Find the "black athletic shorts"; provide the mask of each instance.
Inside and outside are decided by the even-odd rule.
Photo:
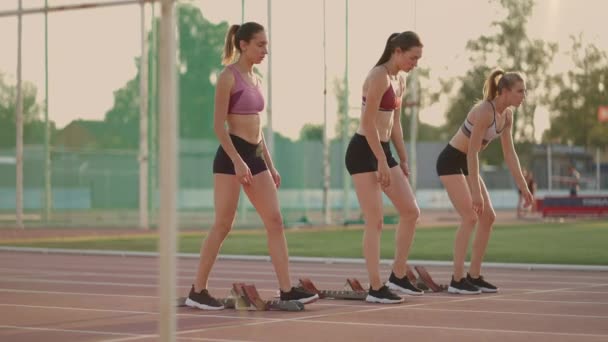
[[[237,136],[230,134],[230,138],[238,153],[250,169],[252,176],[267,170],[267,166],[263,157],[263,147],[261,143],[253,144]],[[226,174],[235,175],[235,169],[232,161],[220,144],[216,154],[213,165],[213,173]]]
[[[437,174],[440,176],[447,175],[462,174],[466,176],[468,175],[467,154],[455,148],[449,144],[447,144],[443,151],[439,154],[436,165]]]
[[[378,162],[369,145],[365,136],[355,133],[350,141],[346,152],[345,159],[346,168],[351,175],[360,173],[373,172],[377,171]],[[395,167],[399,164],[392,155],[390,148],[390,142],[381,142],[381,143],[389,168]]]

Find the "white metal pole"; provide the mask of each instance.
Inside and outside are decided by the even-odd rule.
[[[551,143],[547,143],[547,166],[548,186],[548,193],[550,194],[552,191],[552,154]]]
[[[323,203],[324,223],[328,225],[331,221],[329,203],[330,169],[329,160],[329,144],[327,130],[327,80],[326,47],[326,1],[323,0],[323,64],[324,86],[323,95],[324,111],[323,134]]]
[[[409,181],[414,193],[416,193],[417,185],[417,145],[418,123],[419,95],[418,78],[417,71],[413,69],[411,79],[412,84],[411,91],[412,91],[411,98],[413,103],[411,107],[410,137],[410,147],[409,160],[410,172]]]
[[[265,134],[265,140],[271,156],[273,155],[274,149],[274,136],[272,120],[272,55],[271,50],[272,44],[269,44],[267,57],[268,61],[267,83],[268,87],[267,102],[267,134]],[[267,28],[267,32],[268,40],[272,43],[271,36],[272,31],[271,24],[272,23],[271,16],[271,7],[272,0],[267,0],[268,21]]]
[[[43,7],[22,9],[14,10],[0,11],[0,17],[15,16],[20,14],[23,15],[41,13],[58,12],[72,10],[88,9],[106,7],[110,7],[126,5],[130,5],[139,3],[154,2],[160,0],[115,0],[113,1],[95,2],[81,3],[68,5],[52,6],[47,6]]]
[[[153,222],[158,222],[156,201],[158,190],[158,102],[158,30],[155,12],[155,4],[151,3],[151,23],[152,27],[151,31],[152,35],[150,48],[151,52],[150,69],[150,99],[149,135],[149,189],[148,208],[152,215],[149,215]]]
[[[48,93],[49,92],[48,85],[49,84],[48,79],[48,13],[45,12],[45,55],[44,59],[45,71],[45,92],[44,115],[44,191],[44,222],[47,223],[50,219],[52,203],[51,176],[50,142],[49,106]],[[45,8],[48,7],[48,0],[45,0]]]
[[[159,55],[160,70],[159,74],[160,116],[160,152],[160,186],[159,247],[160,266],[159,279],[160,303],[160,314],[159,319],[160,341],[175,341],[176,321],[175,297],[176,285],[176,237],[177,223],[176,204],[178,165],[178,157],[177,134],[178,130],[177,109],[176,38],[176,31],[174,7],[174,0],[161,0],[161,9]]]
[[[412,189],[416,194],[417,186],[417,149],[418,127],[418,114],[420,101],[418,74],[415,68],[412,72],[411,83],[412,81],[412,95],[411,97],[413,104],[411,108],[410,137],[410,153],[409,158],[410,174],[409,179]],[[416,17],[417,13],[416,8],[417,2],[414,0],[413,5],[414,5],[413,16],[414,14],[413,22],[414,30],[416,30]]]
[[[23,107],[22,84],[22,15],[18,14],[18,36],[17,59],[17,74],[16,97],[16,150],[15,154],[16,164],[16,194],[15,198],[16,202],[16,223],[18,228],[23,228]],[[22,0],[18,0],[18,7],[20,11],[22,8]]]
[[[245,23],[244,22],[245,12],[245,0],[241,0],[241,24]]]
[[[145,19],[146,21],[145,10],[145,4],[141,3],[140,7],[141,31],[141,49],[140,72],[140,134],[139,149],[140,153],[139,158],[139,225],[140,229],[148,229],[149,224],[148,221],[148,163],[148,101],[148,56]]]
[[[596,186],[597,192],[600,192],[601,186],[600,181],[601,183],[601,172],[600,168],[601,162],[600,148],[598,146],[596,149]]]
[[[344,85],[344,102],[343,107],[345,112],[344,114],[342,132],[342,141],[343,153],[345,153],[347,148],[350,121],[349,112],[350,108],[349,95],[349,62],[348,58],[349,42],[349,0],[345,0],[345,62]],[[348,220],[350,213],[350,203],[349,199],[350,187],[350,176],[345,168],[342,175],[343,179],[343,224]]]

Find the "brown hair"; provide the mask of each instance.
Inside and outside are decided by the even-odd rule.
[[[413,47],[423,47],[419,37],[415,32],[410,31],[406,31],[401,33],[395,33],[391,34],[387,40],[384,50],[380,58],[376,64],[378,66],[388,61],[396,48],[400,48],[402,51],[406,51]]]
[[[224,48],[224,52],[222,58],[222,64],[226,65],[231,63],[234,59],[236,55],[235,50],[241,53],[240,45],[240,41],[249,42],[257,32],[264,31],[264,27],[262,25],[255,22],[248,22],[241,25],[236,24],[231,26],[228,31],[226,35],[225,43]]]
[[[484,84],[483,91],[483,99],[489,101],[493,100],[504,89],[510,89],[517,82],[523,82],[524,79],[521,73],[517,72],[506,72],[498,67],[489,75]]]

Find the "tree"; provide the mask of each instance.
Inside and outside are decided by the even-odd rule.
[[[447,121],[445,129],[453,134],[463,122],[472,105],[482,97],[482,90],[485,79],[494,67],[500,67],[507,71],[520,71],[525,75],[528,87],[535,96],[529,96],[515,113],[514,140],[520,146],[529,146],[534,140],[534,112],[543,94],[542,86],[547,80],[547,71],[557,51],[557,44],[529,38],[526,31],[526,24],[532,13],[534,5],[533,0],[492,0],[499,3],[506,10],[506,16],[499,21],[495,21],[490,25],[498,31],[491,35],[483,35],[476,39],[468,41],[466,48],[471,54],[470,60],[473,67],[463,76],[458,78],[454,81],[444,81],[441,92],[451,93],[448,110],[446,116]],[[494,164],[501,162],[500,153],[484,153],[483,159],[487,162]],[[456,84],[458,88],[456,92],[452,91]],[[490,150],[498,148],[495,146],[489,146]]]
[[[323,140],[323,125],[308,124],[308,123],[304,125],[300,131],[299,139],[301,140],[316,141],[322,142]]]
[[[0,148],[15,147],[16,143],[16,86],[10,85],[7,82],[4,75],[0,71]],[[39,117],[40,113],[40,105],[36,102],[37,90],[35,86],[28,82],[22,82],[23,112],[23,140],[25,144],[39,144],[44,142],[44,122],[40,121]]]
[[[550,85],[554,92],[546,97],[545,101],[551,112],[550,116],[551,120],[550,128],[543,136],[544,142],[571,143],[588,147],[603,147],[608,145],[608,123],[597,123],[597,113],[599,105],[608,105],[608,58],[606,52],[591,44],[584,46],[582,34],[577,37],[572,37],[572,44],[571,53],[574,67],[565,74],[556,75],[550,79]]]
[[[114,92],[114,106],[105,114],[105,124],[117,129],[107,130],[108,134],[102,136],[102,141],[99,141],[99,147],[118,149],[122,148],[135,149],[139,147],[139,120],[140,110],[139,87],[139,72],[134,79],[128,81],[125,87],[119,89]],[[139,58],[135,61],[139,65]]]
[[[215,85],[211,82],[211,77],[222,70],[221,59],[226,33],[229,25],[225,22],[215,25],[205,19],[198,8],[187,4],[178,5],[179,51],[180,126],[180,136],[186,138],[210,138],[215,137],[213,129],[213,117]]]
[[[335,127],[336,137],[337,139],[341,139],[345,133],[348,140],[352,136],[357,129],[359,122],[359,118],[354,118],[349,116],[349,112],[350,108],[348,108],[349,103],[346,97],[347,96],[344,81],[344,79],[340,78],[335,78],[333,84],[334,82],[334,91],[338,105],[338,120]],[[345,122],[348,122],[348,128],[346,132],[344,132],[344,126]]]
[[[430,74],[429,69],[421,68],[416,69],[417,76],[414,80],[413,73],[408,73],[406,80],[406,85],[407,89],[402,99],[401,116],[401,123],[404,140],[409,143],[411,130],[410,128],[414,105],[418,106],[418,110],[435,101],[434,99],[424,84],[428,79]],[[420,122],[418,116],[416,141],[435,141],[440,140],[444,136],[442,128]],[[418,88],[415,92],[413,88]]]
[[[189,4],[178,4],[177,11],[179,38],[178,70],[179,84],[179,116],[180,138],[214,138],[213,128],[214,86],[212,79],[221,69],[221,55],[228,26],[226,22],[215,25],[204,18],[199,8]],[[140,72],[138,71],[137,75],[122,87],[114,92],[114,106],[105,114],[105,121],[109,124],[120,124],[124,129],[109,140],[112,146],[108,146],[104,143],[103,147],[122,148],[137,148],[139,139],[139,84]],[[152,32],[148,37],[148,46],[152,46]],[[135,63],[140,71],[140,60],[136,58]],[[156,57],[151,52],[149,61]],[[154,24],[158,28],[159,24],[157,20]]]

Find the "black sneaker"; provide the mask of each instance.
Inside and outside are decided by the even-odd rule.
[[[195,292],[194,285],[193,285],[187,298],[185,302],[187,306],[204,310],[223,310],[224,306],[216,299],[210,295],[207,289],[204,289],[199,292]]]
[[[306,304],[314,302],[319,299],[319,295],[309,292],[303,288],[297,287],[292,287],[289,292],[280,291],[280,300],[289,301],[297,301],[303,304]]]
[[[406,275],[402,279],[397,278],[393,271],[392,271],[388,281],[386,284],[389,289],[395,291],[399,291],[405,294],[418,296],[423,295],[423,291],[411,283]]]
[[[368,294],[366,298],[366,302],[375,303],[391,304],[404,302],[404,299],[394,293],[384,284],[380,289],[374,290],[370,287]]]
[[[492,284],[484,280],[483,276],[480,275],[478,278],[474,278],[470,276],[471,275],[467,273],[467,278],[466,276],[467,281],[476,287],[484,293],[494,293],[498,292],[498,288]]]
[[[463,277],[460,281],[456,282],[452,276],[452,278],[451,282],[448,288],[448,292],[454,294],[477,294],[481,293],[481,290],[480,290],[475,286],[468,281],[467,282],[467,278]]]

